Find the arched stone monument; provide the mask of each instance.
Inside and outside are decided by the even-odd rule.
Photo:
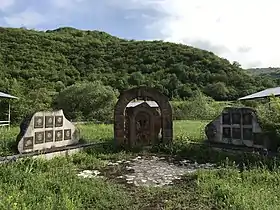
[[[173,130],[172,111],[171,106],[167,97],[154,88],[142,87],[138,87],[125,91],[121,94],[115,107],[114,116],[114,138],[117,146],[135,147],[136,146],[147,146],[159,143],[168,144],[172,142],[173,134]],[[130,102],[135,99],[142,100],[134,103],[132,106]]]

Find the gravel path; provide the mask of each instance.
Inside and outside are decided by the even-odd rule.
[[[152,157],[143,157],[139,156],[129,161],[124,160],[115,162],[109,162],[107,167],[114,167],[122,165],[124,166],[123,174],[117,178],[124,181],[128,184],[131,184],[137,186],[146,186],[161,187],[167,185],[171,185],[173,181],[181,179],[182,175],[189,173],[192,173],[199,169],[210,169],[214,168],[214,165],[208,163],[204,164],[192,163],[188,160],[184,160],[175,162],[171,162],[162,157],[150,156]],[[90,171],[91,170],[86,170],[77,175],[85,178],[98,177],[100,172],[96,170]]]

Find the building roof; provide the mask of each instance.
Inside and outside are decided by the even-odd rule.
[[[129,103],[126,107],[135,107],[141,104],[146,102],[150,107],[159,107],[157,103],[154,101],[133,101]]]
[[[15,99],[19,99],[16,97],[11,95],[1,92],[0,93],[0,98],[6,98]]]
[[[243,97],[238,99],[239,100],[248,100],[252,99],[263,98],[271,96],[271,95],[278,96],[280,95],[280,87],[275,87],[277,88],[272,88],[266,89],[262,91],[246,96]]]

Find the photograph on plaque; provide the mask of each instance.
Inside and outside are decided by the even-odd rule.
[[[43,128],[43,117],[41,116],[35,116],[34,119],[34,128]]]
[[[243,125],[252,125],[252,117],[251,113],[244,113],[243,116]]]
[[[239,128],[232,128],[232,138],[235,139],[241,139],[241,129]]]
[[[62,127],[63,125],[63,116],[55,116],[55,127]]]
[[[243,128],[243,140],[253,140],[253,135],[252,128]]]
[[[230,125],[231,124],[230,119],[230,113],[223,113],[222,116],[222,123],[225,125]]]
[[[65,129],[64,132],[64,140],[71,140],[71,129]]]
[[[223,138],[231,138],[231,128],[227,127],[223,127]]]
[[[47,130],[49,131],[45,131],[45,142],[53,142],[53,130]]]
[[[35,132],[35,144],[40,144],[44,143],[44,132]]]
[[[23,140],[23,150],[32,149],[33,149],[33,137],[25,137]]]
[[[54,125],[54,117],[52,116],[46,116],[45,119],[45,128],[52,128]]]
[[[56,130],[55,133],[55,141],[62,141],[63,137],[63,131],[61,130]]]
[[[235,112],[236,113],[232,113],[232,124],[240,124],[241,122],[241,113]]]

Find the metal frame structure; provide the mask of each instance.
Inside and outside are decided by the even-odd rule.
[[[11,110],[10,101],[9,99],[8,106],[8,120],[0,120],[0,127],[7,126],[10,128],[11,114]],[[17,97],[1,92],[0,93],[0,98],[13,99],[18,99]]]

